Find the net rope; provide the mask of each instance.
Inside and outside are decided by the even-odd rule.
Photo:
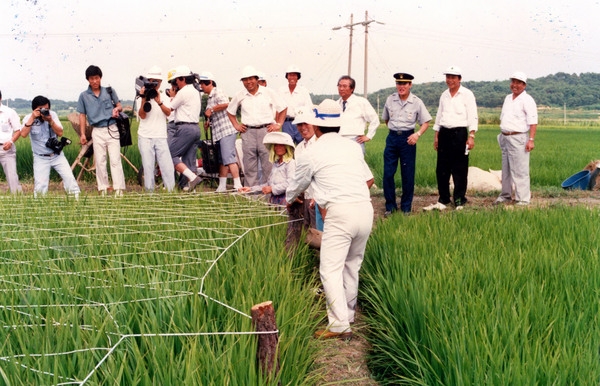
[[[85,384],[111,355],[130,339],[143,337],[153,339],[172,337],[269,334],[275,332],[235,331],[188,331],[175,333],[167,331],[144,331],[135,334],[125,332],[112,312],[135,304],[195,296],[200,296],[236,315],[246,318],[252,317],[232,304],[213,297],[205,287],[205,283],[218,263],[231,256],[230,250],[249,234],[265,228],[288,224],[285,210],[242,195],[230,195],[226,198],[215,193],[146,195],[131,193],[119,199],[108,197],[88,197],[77,203],[67,202],[64,196],[53,196],[35,200],[24,198],[0,197],[0,209],[10,212],[0,221],[0,324],[5,334],[23,334],[40,329],[58,329],[66,327],[97,333],[102,330],[108,343],[106,347],[80,347],[65,351],[9,352],[2,350],[0,361],[9,362],[30,371],[61,380],[60,385]],[[23,363],[24,359],[90,354],[96,352],[105,353],[82,381],[68,374],[55,374],[52,369],[38,368]],[[75,325],[45,318],[40,310],[52,315],[51,309],[96,310],[107,315],[112,324],[111,328],[86,324]],[[114,290],[145,292],[146,297],[110,296]],[[187,274],[189,266],[200,267],[198,276]],[[140,282],[127,282],[127,277],[148,279]],[[258,219],[263,220],[262,224],[248,227]],[[199,290],[189,290],[193,286]]]

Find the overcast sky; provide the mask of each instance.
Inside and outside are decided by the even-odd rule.
[[[301,83],[315,94],[337,94],[336,84],[338,77],[347,73],[350,28],[333,30],[332,27],[349,25],[351,13],[355,24],[365,21],[365,10],[372,21],[368,26],[368,93],[394,85],[392,73],[409,72],[415,76],[415,83],[443,80],[442,71],[452,64],[463,69],[463,80],[503,80],[516,70],[524,71],[531,78],[562,72],[573,73],[600,72],[600,1],[590,0],[462,0],[368,1],[306,0],[293,2],[285,0],[152,1],[82,0],[0,0],[0,88],[4,99],[17,98],[31,99],[40,93],[52,99],[75,100],[87,86],[84,73],[88,65],[95,64],[103,70],[103,85],[113,85],[121,99],[134,99],[134,79],[154,64],[161,66],[165,75],[169,69],[181,64],[189,66],[194,72],[211,71],[215,76],[218,86],[231,96],[243,87],[239,79],[244,65],[252,65],[266,74],[269,86],[277,88],[285,84],[284,70],[293,63],[302,70]],[[364,88],[365,26],[358,25],[353,28],[352,75],[357,81],[356,93],[362,94]]]

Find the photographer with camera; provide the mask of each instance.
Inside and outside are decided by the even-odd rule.
[[[167,139],[167,118],[171,112],[170,98],[165,98],[160,89],[162,81],[162,71],[160,67],[154,66],[148,70],[146,77],[141,76],[136,79],[136,86],[137,96],[140,100],[138,114],[140,121],[138,132],[138,146],[142,160],[142,164],[144,171],[144,189],[149,192],[155,191],[155,162],[159,166],[164,186],[169,192],[173,191],[175,186],[174,167],[172,162]]]
[[[106,195],[110,185],[107,169],[107,153],[110,160],[111,176],[116,197],[121,196],[126,188],[125,180],[121,158],[121,150],[120,137],[116,121],[122,109],[121,104],[115,91],[109,93],[108,88],[101,86],[102,72],[98,66],[90,65],[84,73],[90,86],[80,94],[77,105],[77,112],[80,113],[79,118],[80,127],[85,129],[87,120],[92,128],[92,138],[96,169],[96,176],[99,194]],[[87,143],[85,132],[82,128],[80,139],[82,145]]]
[[[22,188],[19,182],[17,171],[16,152],[16,148],[14,144],[20,136],[20,119],[15,110],[1,104],[2,96],[0,91],[0,165],[2,166],[11,194],[22,193]]]
[[[48,98],[40,95],[35,97],[32,101],[32,113],[27,115],[23,119],[23,126],[21,130],[21,136],[24,138],[30,135],[33,155],[34,189],[34,196],[47,194],[48,190],[51,168],[53,168],[62,178],[65,191],[78,199],[80,189],[74,176],[69,163],[62,151],[63,147],[70,144],[70,140],[62,136],[63,134],[63,128],[56,113],[50,110],[50,102]]]

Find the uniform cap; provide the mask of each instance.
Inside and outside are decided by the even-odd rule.
[[[443,74],[446,75],[451,75],[462,76],[462,73],[460,67],[456,66],[451,66],[447,68]]]
[[[412,82],[412,81],[414,78],[415,77],[410,74],[406,73],[397,73],[393,75],[396,80],[396,83],[407,83]]]

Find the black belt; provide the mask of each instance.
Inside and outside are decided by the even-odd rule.
[[[467,127],[466,126],[456,127],[449,127],[441,126],[440,129],[454,130],[459,129],[467,129]]]
[[[266,124],[262,125],[254,126],[246,125],[247,130],[248,129],[260,129],[268,127],[271,124]]]
[[[44,157],[50,157],[55,155],[55,153],[50,153],[48,154],[36,154],[36,155]]]
[[[292,121],[296,118],[294,117],[287,117],[286,116],[285,121]]]
[[[397,135],[413,134],[414,132],[414,130],[389,130],[390,134]]]
[[[176,124],[177,126],[187,124],[198,125],[198,122],[175,122],[175,126]]]

